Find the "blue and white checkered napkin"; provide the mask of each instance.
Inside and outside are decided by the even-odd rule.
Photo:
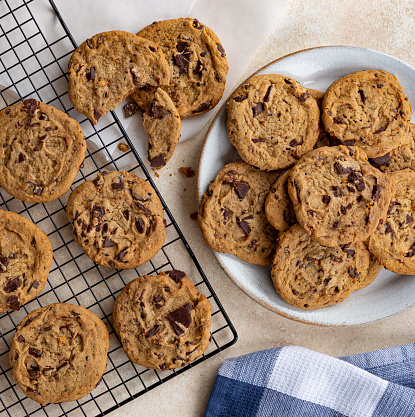
[[[226,360],[221,366],[206,409],[205,417],[264,417],[272,416],[295,417],[415,417],[415,343],[341,358],[334,358],[299,346],[291,346],[262,351],[236,358]]]

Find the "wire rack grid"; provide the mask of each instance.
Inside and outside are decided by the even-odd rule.
[[[98,172],[124,169],[145,179],[154,187],[162,202],[166,219],[167,236],[162,250],[151,260],[138,268],[130,270],[116,270],[95,265],[74,241],[71,226],[66,219],[65,208],[70,192],[53,202],[42,204],[28,204],[11,197],[4,190],[0,190],[0,209],[9,210],[22,215],[31,220],[47,234],[52,243],[54,254],[54,260],[47,284],[39,296],[16,311],[0,314],[0,416],[98,416],[107,414],[234,344],[237,339],[237,333],[208,281],[192,251],[115,113],[111,112],[103,117],[95,127],[72,107],[67,94],[67,64],[76,44],[52,0],[47,5],[54,14],[58,35],[53,41],[48,41],[35,16],[40,0],[0,0],[0,109],[30,96],[64,111],[80,123],[88,145],[88,151],[82,168],[75,180],[72,189],[84,181],[95,178]],[[107,368],[100,384],[87,396],[77,401],[43,406],[27,398],[13,380],[8,355],[15,328],[30,311],[55,302],[67,302],[82,305],[97,314],[106,324],[110,334]],[[212,341],[202,357],[183,368],[171,371],[149,370],[130,362],[124,353],[113,329],[111,312],[115,298],[126,284],[137,277],[146,274],[154,274],[171,269],[184,269],[198,289],[208,297],[212,307]],[[118,149],[118,143],[127,143],[130,149],[127,153]]]

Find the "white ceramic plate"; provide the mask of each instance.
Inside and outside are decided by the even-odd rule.
[[[270,276],[270,267],[262,267],[246,263],[231,255],[213,252],[222,267],[235,284],[254,300],[273,311],[291,319],[312,324],[327,326],[347,326],[360,325],[383,320],[400,313],[415,305],[415,276],[404,276],[395,274],[384,269],[373,283],[364,289],[353,293],[342,303],[314,311],[306,311],[292,307],[284,302],[275,291]],[[254,74],[275,73],[293,77],[305,87],[325,91],[332,82],[347,74],[362,70],[373,69],[385,70],[395,75],[406,93],[415,110],[415,69],[404,62],[380,52],[361,48],[340,46],[315,48],[302,51],[289,55],[271,63]],[[240,159],[236,150],[228,140],[226,125],[226,112],[223,106],[213,122],[208,132],[200,158],[198,174],[198,191],[199,201],[210,183],[225,164]]]

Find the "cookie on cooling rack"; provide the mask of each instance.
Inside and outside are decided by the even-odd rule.
[[[264,211],[265,200],[273,184],[281,173],[277,171],[261,171],[243,162],[228,164],[220,171],[203,196],[199,211],[198,219],[202,234],[207,244],[216,251],[235,255],[242,260],[251,263],[261,265],[267,265],[271,263],[278,239],[278,232],[268,221]]]
[[[184,272],[174,270],[160,273],[156,276],[142,276],[129,283],[121,292],[115,302],[113,311],[114,327],[119,337],[125,352],[131,361],[144,367],[163,370],[184,366],[201,356],[207,348],[210,341],[211,307],[207,298],[195,288]]]
[[[386,175],[370,165],[364,151],[357,147],[348,147],[342,145],[338,146],[317,148],[305,155],[291,170],[288,183],[288,191],[293,204],[297,219],[306,232],[321,244],[332,247],[366,240],[376,228],[380,220],[385,218],[391,195],[391,185]]]
[[[48,202],[56,199],[68,191],[74,180],[85,157],[87,148],[82,130],[79,123],[60,110],[34,99],[28,99],[0,111],[0,185],[11,195],[23,201],[35,203]]]
[[[83,42],[72,54],[69,64],[69,78],[68,91],[70,100],[76,109],[90,119],[91,123],[96,124],[103,115],[113,109],[131,93],[136,87],[167,85],[170,80],[170,69],[161,49],[156,43],[127,32],[119,31],[111,31],[97,34]]]
[[[66,210],[68,219],[72,226],[75,240],[92,260],[98,264],[109,267],[123,269],[135,268],[151,259],[163,246],[166,234],[162,204],[155,191],[146,181],[129,172],[117,171],[108,173],[104,172],[98,174],[96,179],[84,182],[71,193]]]
[[[316,101],[305,88],[292,78],[274,74],[265,74],[252,77],[243,83],[232,95],[227,104],[227,129],[229,140],[236,148],[239,154],[244,161],[260,169],[269,170],[284,169],[293,165],[304,154],[312,149],[317,140],[319,133],[319,122],[320,112]]]
[[[186,18],[181,18],[155,22],[141,30],[137,35],[155,42],[161,47],[170,66],[171,74],[171,81],[169,85],[162,87],[170,96],[182,119],[204,113],[216,106],[224,92],[228,67],[225,51],[220,41],[215,33],[196,19]],[[131,96],[141,108],[145,108],[151,99],[151,89],[135,89]]]
[[[8,211],[0,210],[0,312],[5,312],[9,310],[19,310],[20,306],[27,303],[38,295],[44,287],[53,262],[53,255],[52,246],[46,234],[30,221],[21,215]]]
[[[281,236],[276,252],[272,267],[271,275],[275,289],[284,301],[293,306],[309,310],[318,309],[344,301],[353,291],[360,289],[367,276],[370,260],[370,254],[366,245],[362,242],[332,248],[321,245],[311,238],[301,226],[296,224]]]
[[[17,328],[11,344],[9,358],[13,371],[13,378],[27,396],[40,404],[74,401],[87,395],[95,388],[106,369],[107,352],[109,345],[109,335],[105,324],[92,312],[80,306],[63,303],[56,303],[30,312]]]
[[[148,157],[152,168],[160,168],[164,166],[172,156],[180,137],[181,121],[179,114],[168,94],[160,88],[155,91],[153,99],[144,110],[143,117],[143,123],[145,131],[149,138]]]
[[[337,138],[345,145],[355,145],[363,149],[370,158],[380,157],[390,151],[409,142],[409,126],[412,116],[411,106],[405,94],[396,77],[384,71],[374,70],[368,70],[349,74],[337,80],[329,86],[323,98],[322,113],[322,119],[326,130]]]

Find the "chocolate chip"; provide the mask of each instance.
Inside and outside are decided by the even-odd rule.
[[[342,214],[346,214],[348,210],[350,210],[354,204],[350,203],[346,206],[342,206],[341,204],[340,209],[340,210]]]
[[[348,255],[347,258],[349,258],[355,254],[355,251],[351,249],[349,249],[350,243],[342,245],[340,245],[341,250],[347,254]]]
[[[174,64],[183,70],[187,67],[189,66],[190,62],[186,57],[184,54],[177,54],[173,56],[173,58]]]
[[[389,152],[384,155],[376,158],[371,158],[368,160],[377,166],[381,167],[382,166],[387,166],[390,162],[390,152]]]
[[[115,267],[115,263],[112,261],[110,261],[108,262],[109,266],[114,268]]]
[[[40,358],[42,355],[42,351],[38,349],[36,349],[32,347],[28,349],[28,351],[29,355],[30,355],[36,358]]]
[[[46,327],[44,327],[43,331],[44,329],[44,331],[48,331],[52,330],[53,326],[53,324],[50,325]]]
[[[176,44],[176,48],[178,52],[185,52],[189,51],[189,48],[190,44],[188,42],[180,41]]]
[[[351,278],[358,278],[360,275],[360,273],[358,273],[356,268],[352,267],[348,267],[348,273]]]
[[[117,254],[115,258],[117,258],[115,259],[121,262],[123,261],[123,259],[128,252],[127,250],[123,250],[121,251]]]
[[[13,279],[8,281],[3,288],[3,291],[7,293],[10,293],[16,291],[17,288],[21,285],[21,281],[19,277],[17,277]]]
[[[247,237],[251,231],[251,229],[247,222],[244,220],[243,220],[238,223],[238,224],[241,228],[245,234]]]
[[[111,184],[111,188],[115,190],[124,190],[124,182],[123,177],[121,174],[118,178],[119,183],[114,182]]]
[[[111,247],[115,246],[116,243],[109,238],[107,237],[105,237],[103,247]]]
[[[266,140],[264,139],[254,139],[256,138],[252,139],[252,142],[257,143],[266,142]]]
[[[267,90],[263,100],[264,102],[268,102],[270,99],[271,92],[273,87],[273,84],[271,83]]]
[[[292,85],[292,81],[290,79],[286,78],[285,80],[284,78],[285,83],[291,85]]]
[[[25,111],[30,117],[34,117],[35,115],[35,111],[36,111],[38,107],[38,103],[36,99],[27,99],[23,101],[23,111]]]
[[[182,279],[186,277],[186,275],[184,272],[177,270],[170,270],[172,271],[167,271],[167,273],[171,279],[175,281],[176,283],[180,283],[182,280]]]
[[[150,166],[153,168],[158,168],[162,167],[166,165],[165,155],[163,152],[162,154],[152,159],[150,159]]]
[[[145,230],[145,225],[144,221],[140,218],[136,218],[135,223],[136,228],[139,233],[143,233]]]
[[[294,180],[294,184],[296,191],[298,202],[300,204],[301,204],[300,191],[301,191],[300,188],[299,184],[295,181]]]
[[[298,141],[294,139],[290,141],[289,146],[292,147],[298,147],[296,146],[300,145],[300,141],[299,143]]]
[[[127,118],[131,117],[132,116],[138,112],[139,108],[137,104],[132,102],[129,102],[123,106],[124,117]]]
[[[381,187],[380,185],[374,185],[372,191],[372,197],[375,202],[377,202],[378,201],[380,197]]]
[[[198,60],[196,64],[196,66],[193,72],[196,74],[202,74],[202,71],[206,70],[206,68],[203,63],[199,60]]]
[[[69,365],[69,362],[68,361],[64,361],[63,363],[56,368],[56,371],[58,371],[68,365]]]
[[[28,369],[28,373],[30,378],[33,379],[38,379],[41,375],[41,373],[39,369]]]
[[[94,81],[95,79],[95,67],[91,67],[89,72],[86,74],[87,81]]]
[[[235,181],[233,184],[235,191],[237,195],[240,199],[244,199],[247,194],[248,190],[249,192],[250,187],[248,183],[244,181]]]
[[[341,263],[344,261],[339,257],[334,256],[336,255],[331,254],[330,257],[331,260],[336,263]],[[331,279],[330,277],[329,281]]]
[[[335,124],[345,124],[345,123],[342,117],[334,117],[333,120]]]
[[[406,214],[406,218],[405,220],[406,224],[408,224],[412,222],[413,220],[412,216],[411,216],[408,214]]]
[[[411,247],[409,252],[404,255],[406,257],[411,257],[415,256],[415,242]]]
[[[333,229],[337,229],[340,223],[340,220],[338,220],[334,222],[333,225]]]
[[[362,89],[358,89],[360,90],[358,91],[360,95],[362,103],[364,103],[366,101],[367,97],[366,98],[364,91]]]
[[[128,221],[129,219],[129,210],[127,209],[123,211],[123,215],[126,220]]]
[[[94,49],[94,47],[93,43],[91,39],[88,39],[84,42],[86,42],[86,44],[90,49]]]
[[[347,174],[351,172],[352,172],[352,168],[343,166],[342,164],[337,161],[334,163],[334,167],[337,173],[337,174],[342,175]]]
[[[388,234],[389,233],[392,240],[395,236],[395,233],[390,223],[388,222],[386,222],[385,225],[385,234]]]
[[[298,98],[300,102],[304,102],[310,97],[310,93],[307,91],[303,93],[298,97]]]
[[[206,102],[200,105],[197,109],[192,111],[192,113],[197,113],[208,110],[211,106],[213,104],[209,101],[210,102]]]
[[[51,125],[51,126],[46,127],[44,130],[47,131],[51,131],[56,129],[56,127]]]
[[[334,193],[333,192],[334,197],[341,197],[345,196],[345,194],[341,187],[339,186],[332,186],[332,189]]]
[[[396,203],[393,201],[391,201],[389,206],[388,208],[387,215],[390,215],[391,214]]]
[[[259,114],[264,110],[263,103],[257,103],[253,108],[252,106],[253,117],[255,117]]]
[[[94,110],[94,117],[96,121],[100,121],[98,120],[102,117],[102,113],[99,110],[95,109]]]
[[[180,336],[185,332],[179,325],[180,323],[184,328],[189,328],[191,321],[191,312],[193,308],[190,303],[189,303],[184,306],[168,314],[167,317],[171,323],[176,334]]]
[[[216,74],[215,77],[218,82],[220,82],[222,79],[222,77],[218,74]]]
[[[331,197],[327,195],[323,195],[322,200],[324,204],[329,204],[329,203],[331,199]]]
[[[152,52],[156,52],[157,48],[153,47],[154,46],[149,46],[149,48]]]
[[[225,208],[223,212],[223,224],[225,224],[231,214],[231,211],[229,209]]]
[[[351,140],[346,140],[341,143],[346,146],[351,146],[355,145],[355,140],[353,139],[349,139]],[[349,153],[352,155],[353,155],[353,152]]]
[[[94,205],[92,209],[92,216],[96,218],[102,219],[102,218],[105,214],[105,209],[102,207],[95,204]],[[79,225],[79,220],[81,219],[78,219],[78,223]]]
[[[9,257],[0,257],[0,264],[2,264],[6,269],[9,263]]]
[[[225,57],[226,55],[225,51],[222,45],[217,43],[217,45],[216,43],[217,48],[221,54],[222,57]]]
[[[201,30],[205,27],[196,19],[194,19],[193,22],[193,27],[199,30]]]
[[[247,99],[249,97],[247,96],[236,96],[233,100],[236,102],[241,102]]]
[[[17,296],[13,295],[8,298],[7,303],[11,310],[16,311],[18,311],[20,308],[20,304]]]
[[[39,146],[35,146],[37,147],[33,148],[33,151],[36,152],[40,151],[41,149],[41,147]]]
[[[16,159],[15,163],[20,163],[24,162],[26,158],[24,154],[20,152],[17,159]]]
[[[383,127],[378,128],[374,133],[377,134],[381,133],[381,132],[385,131],[385,128]]]
[[[145,332],[145,338],[150,338],[157,334],[161,329],[161,326],[159,325],[155,325],[154,327],[150,329],[146,334]]]
[[[152,215],[151,211],[146,208],[142,203],[138,202],[137,201],[136,206],[139,208],[145,213],[148,215]]]
[[[21,343],[23,343],[25,340],[25,338],[21,335],[20,334],[17,338],[17,341]]]

